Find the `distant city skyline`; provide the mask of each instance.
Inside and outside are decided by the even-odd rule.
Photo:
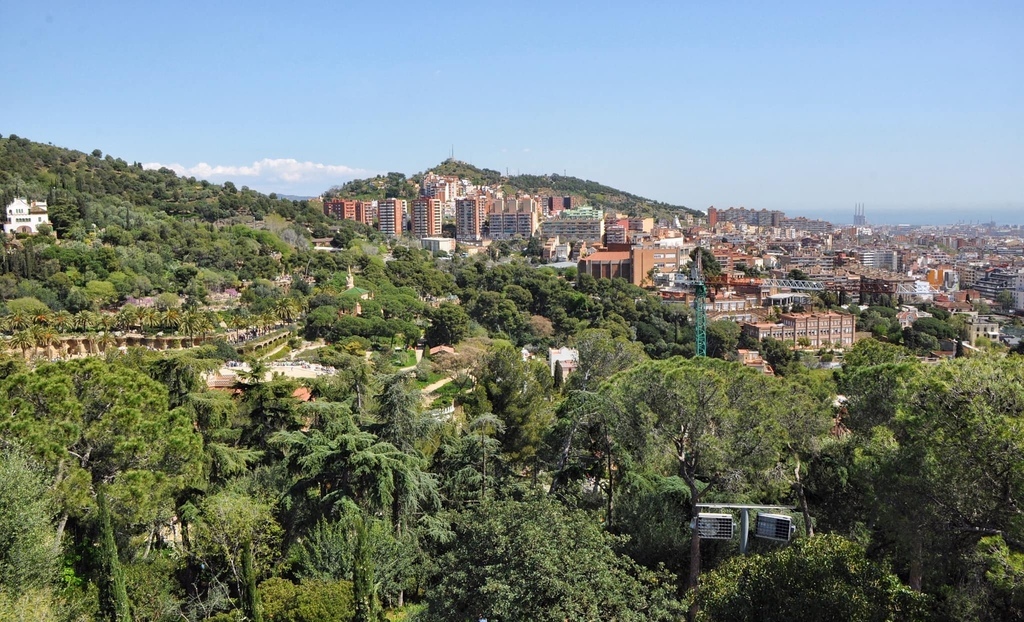
[[[40,2],[6,4],[0,11],[7,35],[0,39],[0,65],[8,95],[0,100],[0,132],[178,170],[186,174],[286,194],[315,195],[347,180],[390,171],[416,173],[445,159],[454,146],[455,157],[482,167],[533,173],[563,172],[666,202],[704,210],[711,205],[780,209],[794,215],[850,214],[856,202],[866,204],[868,221],[929,219],[935,205],[964,206],[955,219],[999,217],[997,211],[1024,213],[1024,88],[1019,60],[1024,57],[1024,4],[1008,0],[972,4],[921,0],[834,5],[810,1],[741,5],[655,2],[638,7],[601,2],[578,6],[527,0],[512,10],[507,6],[465,2],[260,5],[231,0],[184,9],[176,4]]]

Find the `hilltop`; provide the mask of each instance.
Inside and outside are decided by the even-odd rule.
[[[39,143],[13,135],[0,139],[0,200],[5,206],[16,196],[47,201],[50,224],[57,237],[43,235],[5,239],[0,265],[0,317],[10,312],[12,300],[22,299],[37,308],[40,302],[53,311],[79,312],[116,306],[129,298],[140,298],[167,293],[186,295],[191,290],[197,303],[205,299],[206,293],[239,287],[244,280],[275,279],[289,270],[293,260],[297,265],[312,266],[309,254],[301,265],[295,256],[312,251],[311,237],[330,237],[327,219],[315,203],[285,200],[227,182],[220,184],[179,176],[169,169],[150,170],[96,150],[90,153]]]
[[[209,222],[228,219],[250,222],[275,213],[289,220],[310,224],[323,220],[319,211],[303,201],[288,200],[273,194],[267,195],[245,187],[238,188],[231,181],[220,184],[178,175],[171,169],[145,170],[139,162],[131,163],[96,150],[89,153],[36,142],[12,134],[6,138],[0,137],[0,201],[6,206],[15,195],[46,201],[50,207],[50,218],[58,234],[64,234],[76,223],[105,225],[103,215],[110,210],[125,214],[125,203],[138,213],[164,213],[170,216],[198,219]]]
[[[410,199],[416,196],[416,185],[427,174],[457,177],[470,180],[474,185],[501,186],[508,193],[521,192],[531,194],[562,196],[572,195],[582,198],[584,203],[635,215],[649,215],[661,217],[670,217],[679,213],[703,216],[702,212],[683,206],[670,204],[650,199],[589,180],[559,174],[539,175],[527,174],[506,176],[493,169],[481,168],[465,162],[449,158],[436,166],[407,178],[404,174],[394,172],[368,179],[354,180],[329,190],[326,195],[356,199],[405,198]]]

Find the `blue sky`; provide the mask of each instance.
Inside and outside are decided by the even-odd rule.
[[[0,2],[0,65],[4,94],[0,99],[0,132],[88,151],[97,148],[126,160],[173,165],[200,177],[284,193],[313,194],[352,178],[388,171],[419,172],[443,160],[454,145],[455,157],[489,168],[533,173],[564,172],[662,200],[697,208],[739,206],[779,209],[795,214],[851,213],[854,202],[866,203],[869,221],[899,220],[931,210],[964,211],[966,218],[992,212],[1024,214],[1024,2],[515,2],[215,2],[189,3],[51,2]]]

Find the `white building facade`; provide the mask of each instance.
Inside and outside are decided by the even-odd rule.
[[[13,202],[6,207],[6,220],[4,227],[5,233],[29,233],[34,234],[39,232],[38,227],[42,224],[49,224],[47,209],[47,203],[34,201],[30,202],[23,198],[15,198]]]

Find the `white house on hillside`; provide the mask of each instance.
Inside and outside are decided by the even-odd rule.
[[[577,349],[566,347],[559,348],[549,348],[549,362],[550,374],[554,377],[556,366],[561,365],[563,372],[566,376],[577,368],[579,364],[579,357]]]
[[[39,224],[49,224],[46,202],[33,201],[30,203],[23,198],[15,198],[11,204],[6,207],[6,219],[3,230],[7,233],[38,233]]]

